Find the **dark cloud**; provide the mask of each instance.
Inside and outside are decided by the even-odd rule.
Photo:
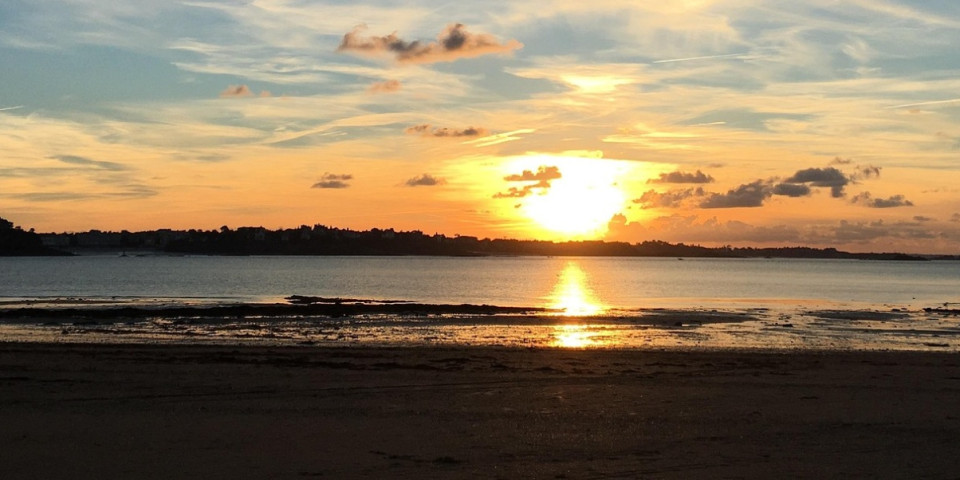
[[[363,36],[366,25],[359,25],[345,35],[336,51],[373,55],[391,55],[400,63],[423,63],[444,62],[496,53],[504,53],[521,48],[522,44],[514,39],[502,44],[493,36],[486,34],[474,34],[467,31],[463,24],[450,24],[437,38],[434,42],[407,41],[400,39],[395,32],[385,36]]]
[[[829,187],[831,196],[838,198],[844,195],[843,189],[850,183],[850,179],[842,172],[831,166],[826,168],[809,168],[804,170],[800,170],[791,177],[785,180],[786,183],[808,183],[815,187]]]
[[[506,192],[498,192],[492,197],[496,199],[505,198],[522,198],[527,196],[533,193],[533,189],[538,187],[534,185],[529,185],[521,188],[514,187],[510,187]],[[519,203],[515,208],[519,208]]]
[[[646,183],[693,183],[695,184],[710,183],[714,181],[714,177],[703,173],[699,170],[694,173],[688,173],[677,171],[666,173],[661,173],[658,179],[651,179]]]
[[[857,166],[852,174],[847,174],[835,167],[817,168],[809,168],[798,171],[793,175],[774,188],[774,194],[794,197],[799,196],[805,196],[810,194],[810,187],[822,187],[831,188],[831,197],[838,198],[845,196],[845,187],[860,180],[880,177],[881,167],[868,165],[866,166]],[[836,157],[830,165],[850,165],[853,160]]]
[[[784,181],[787,183],[802,184],[809,184],[816,187],[827,187],[831,188],[831,195],[836,198],[844,196],[844,189],[846,185],[850,183],[850,179],[841,171],[831,166],[826,168],[810,168],[798,171],[792,176]]]
[[[854,180],[861,179],[867,179],[880,176],[881,167],[872,166],[871,164],[866,166],[858,166],[856,171],[852,176]]]
[[[536,172],[532,172],[531,170],[525,170],[520,174],[516,174],[505,176],[503,180],[510,181],[548,181],[558,179],[562,177],[558,167],[554,166],[539,166]]]
[[[793,197],[799,197],[811,195],[811,191],[810,187],[804,184],[785,183],[781,183],[774,186],[771,192],[774,195]]]
[[[69,155],[58,155],[60,156],[49,157],[68,164],[94,167],[105,170],[116,171],[126,170],[125,166],[119,163],[103,161],[98,161],[79,156]]]
[[[525,170],[519,174],[505,175],[504,180],[510,182],[534,182],[520,187],[511,187],[505,192],[496,193],[493,198],[522,198],[534,193],[534,189],[539,189],[544,190],[551,187],[550,181],[563,177],[557,166],[539,166],[536,172],[529,170]]]
[[[894,195],[886,199],[880,198],[873,198],[869,192],[864,192],[857,195],[851,199],[852,203],[862,204],[868,207],[875,208],[891,208],[913,206],[914,204],[902,195]]]
[[[701,186],[695,189],[693,188],[682,190],[672,190],[662,193],[655,190],[649,190],[645,192],[639,198],[631,200],[634,204],[641,204],[641,208],[669,208],[678,207],[686,200],[692,198],[701,197],[707,195]]]
[[[432,127],[428,124],[421,124],[405,128],[405,133],[413,135],[420,135],[426,137],[447,138],[472,137],[485,136],[489,132],[485,129],[480,127],[469,127],[462,129],[455,129],[443,127]]]
[[[742,185],[723,194],[713,193],[699,204],[701,208],[729,208],[758,207],[762,206],[764,200],[773,194],[768,183],[762,180],[758,180],[751,183]]]
[[[496,193],[493,198],[521,198],[533,194],[535,189],[545,190],[551,187],[549,180],[541,180],[541,181],[521,187],[511,187],[505,192]]]
[[[913,217],[914,221],[923,223],[924,222],[929,222],[934,220],[934,218],[925,216],[918,215]]]
[[[411,178],[405,181],[405,185],[412,187],[421,186],[431,186],[442,185],[446,183],[446,180],[442,178],[432,176],[426,173],[422,174],[422,175]]]
[[[385,80],[387,81],[373,83],[368,89],[367,91],[374,94],[379,93],[390,93],[398,91],[401,89],[401,83],[397,80]]]
[[[327,172],[323,174],[320,181],[313,184],[311,188],[328,189],[337,189],[346,188],[351,186],[346,182],[353,179],[353,174],[332,174]]]

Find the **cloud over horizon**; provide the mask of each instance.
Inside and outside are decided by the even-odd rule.
[[[702,187],[679,190],[670,190],[662,193],[655,190],[649,190],[645,192],[638,198],[632,200],[632,203],[641,205],[639,207],[645,209],[654,208],[673,208],[680,207],[687,199],[703,197],[707,194]]]
[[[872,208],[887,208],[906,207],[915,206],[911,201],[906,199],[904,195],[899,194],[891,196],[885,199],[883,198],[875,198],[868,192],[863,192],[851,198],[851,203],[860,204]]]
[[[512,40],[502,43],[490,34],[475,34],[468,32],[463,24],[457,23],[448,25],[437,37],[435,42],[407,41],[403,40],[394,32],[385,36],[364,36],[366,25],[359,25],[344,35],[336,51],[357,53],[367,55],[392,55],[398,63],[424,63],[447,62],[490,54],[506,53],[524,47],[519,41]]]

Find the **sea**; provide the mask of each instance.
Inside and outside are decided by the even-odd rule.
[[[733,348],[890,349],[960,351],[960,323],[955,313],[960,305],[960,263],[953,261],[885,261],[798,259],[628,258],[612,257],[220,256],[110,255],[60,257],[0,257],[0,341],[222,341],[311,344],[471,344],[514,346],[590,348]],[[290,295],[439,304],[466,304],[549,308],[549,313],[532,315],[393,317],[380,315],[343,319],[309,318],[176,321],[166,318],[75,325],[17,320],[16,308],[87,308],[120,305],[174,306],[250,303],[283,303]]]

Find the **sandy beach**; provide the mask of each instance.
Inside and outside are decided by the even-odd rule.
[[[960,358],[948,353],[681,351],[514,349],[490,347],[291,347],[2,343],[0,351],[0,477],[12,479],[53,478],[771,478],[956,478],[958,470]]]

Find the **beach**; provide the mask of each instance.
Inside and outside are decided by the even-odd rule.
[[[955,409],[960,386],[960,358],[950,353],[922,352],[754,351],[727,349],[612,350],[449,346],[428,347],[80,344],[0,343],[0,476],[8,478],[762,478],[954,478],[960,466],[955,447],[960,436],[960,414]]]

